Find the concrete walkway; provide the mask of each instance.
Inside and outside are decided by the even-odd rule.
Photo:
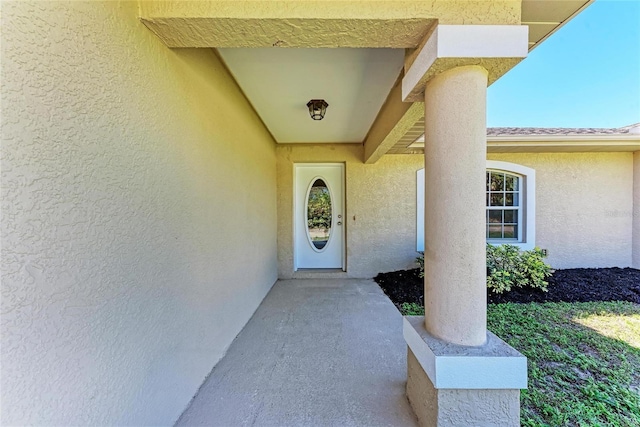
[[[178,421],[177,426],[207,425],[213,426],[416,426],[416,421],[405,395],[406,369],[406,345],[402,336],[402,317],[375,283],[370,280],[329,280],[309,279],[278,281],[201,388],[191,404]]]

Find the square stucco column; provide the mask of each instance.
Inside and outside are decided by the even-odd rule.
[[[439,74],[426,83],[425,94],[425,317],[405,317],[404,334],[408,347],[408,367],[407,396],[422,426],[519,426],[519,392],[527,383],[526,358],[486,329],[485,168],[486,156],[486,111],[487,69],[474,65],[453,68]]]

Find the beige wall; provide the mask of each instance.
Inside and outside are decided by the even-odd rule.
[[[632,267],[640,269],[640,151],[638,151],[633,154],[633,229],[632,233],[633,237],[633,251]]]
[[[634,224],[639,236],[637,221],[632,225],[634,168],[633,153],[535,153],[501,154],[488,154],[487,159],[516,163],[536,169],[536,245],[549,251],[548,262],[555,268],[630,266],[632,262],[632,228]],[[293,165],[297,162],[346,162],[346,218],[347,274],[352,277],[374,277],[377,273],[415,267],[416,245],[416,171],[424,166],[422,155],[386,155],[373,165],[362,164],[362,147],[357,145],[337,146],[282,145],[277,148],[278,174],[278,254],[279,278],[290,278],[293,273]],[[640,254],[639,238],[634,245]],[[635,169],[640,168],[636,160]],[[636,190],[636,204],[639,198]]]
[[[1,21],[2,182],[1,421],[2,425],[172,425],[206,377],[277,278],[276,229],[276,159],[274,142],[211,50],[169,50],[138,20],[138,2],[73,2],[2,2]]]
[[[548,262],[555,268],[631,266],[632,231],[633,153],[521,153],[517,154],[489,154],[488,159],[516,163],[536,169],[536,245],[549,251]]]
[[[345,216],[347,264],[347,272],[350,277],[372,277],[381,272],[415,267],[416,247],[416,171],[423,167],[423,155],[387,155],[371,166],[362,163],[363,149],[362,145],[326,145],[320,146],[298,145],[284,145],[277,147],[278,200],[278,254],[279,278],[290,278],[293,273],[293,181],[294,163],[315,162],[345,162],[346,182],[346,212]]]

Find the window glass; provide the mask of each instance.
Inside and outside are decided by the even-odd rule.
[[[330,193],[325,182],[321,179],[316,179],[312,185],[307,202],[307,230],[310,240],[315,248],[319,250],[323,249],[326,245],[330,236],[332,221],[332,210]]]
[[[504,181],[505,175],[502,173],[491,172],[490,175],[490,191],[504,191]]]
[[[513,210],[504,210],[504,222],[507,223],[517,223],[517,211]]]
[[[519,242],[520,210],[520,183],[521,177],[501,171],[488,170],[486,176],[487,200],[487,238],[491,241],[499,241],[497,240]]]

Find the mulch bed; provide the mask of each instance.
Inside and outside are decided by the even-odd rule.
[[[517,289],[501,294],[497,294],[487,291],[488,303],[494,303],[565,302],[620,301],[627,301],[640,304],[640,270],[629,268],[605,268],[593,269],[580,268],[572,269],[556,270],[548,280],[550,289],[546,293],[536,289]],[[419,278],[419,269],[413,269],[380,274],[373,278],[399,309],[401,303],[408,302],[423,304],[423,279]]]

